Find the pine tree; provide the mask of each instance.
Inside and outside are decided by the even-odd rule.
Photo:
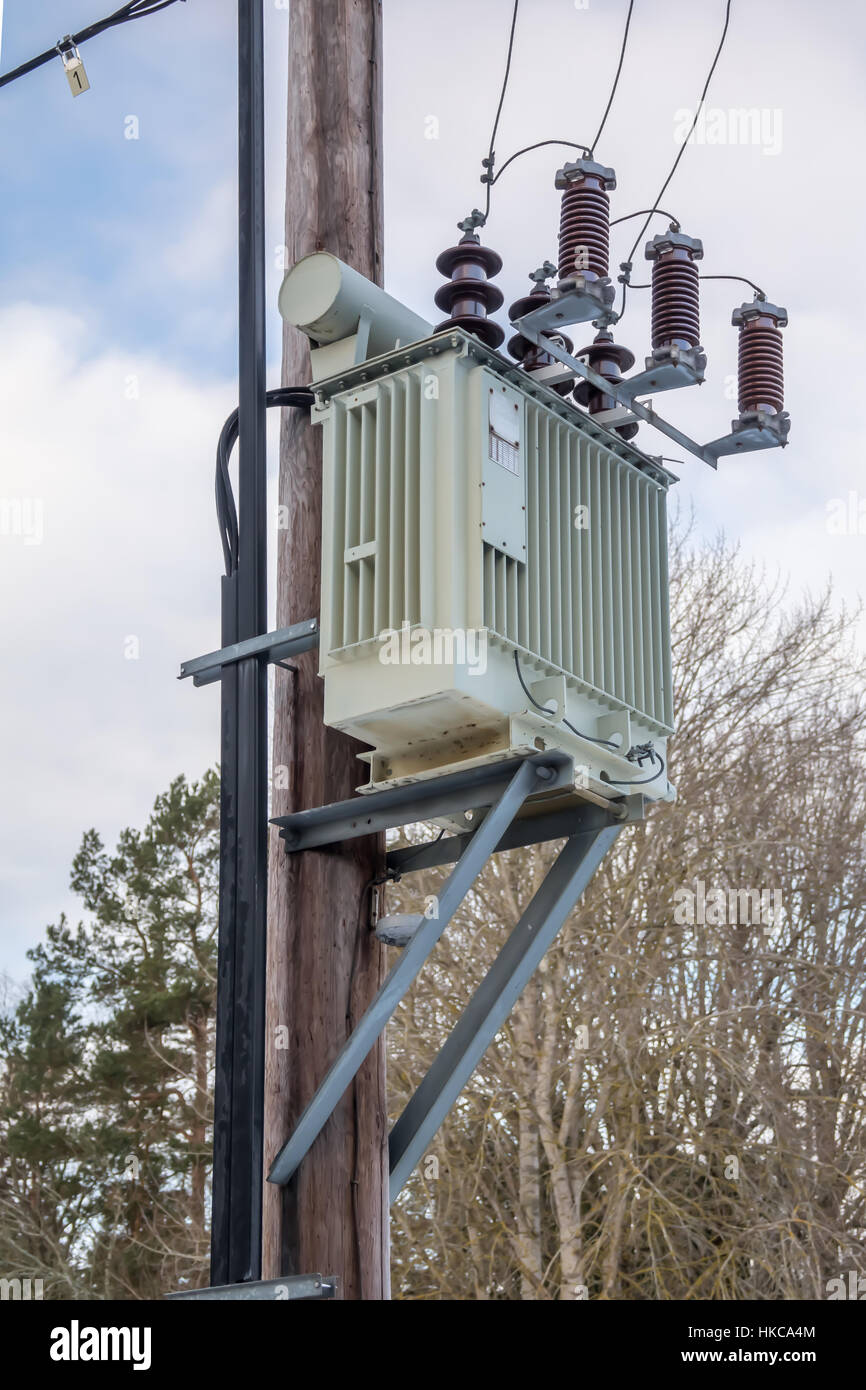
[[[112,855],[94,830],[85,833],[70,880],[89,917],[73,930],[64,919],[47,929],[45,941],[29,953],[35,969],[29,992],[2,1024],[0,1039],[6,1066],[0,1090],[0,1125],[4,1154],[0,1162],[0,1248],[11,1273],[39,1271],[48,1297],[153,1298],[189,1280],[203,1283],[206,1269],[211,1107],[210,1087],[215,1009],[219,779],[210,771],[198,784],[179,777],[157,801],[144,831],[124,830]]]

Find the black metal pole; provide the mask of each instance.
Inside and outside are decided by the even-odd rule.
[[[260,1278],[262,1213],[267,841],[267,658],[253,657],[236,664],[222,676],[222,761],[220,899],[211,1270],[211,1285],[242,1282]],[[264,117],[263,0],[239,0],[239,489],[238,570],[223,582],[223,645],[262,635],[267,627],[265,239],[264,224]]]

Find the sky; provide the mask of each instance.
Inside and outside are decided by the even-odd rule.
[[[143,824],[155,798],[179,772],[197,778],[218,756],[218,690],[177,681],[180,662],[218,647],[221,553],[213,505],[213,457],[219,429],[236,402],[236,7],[232,0],[186,0],[161,13],[106,32],[81,48],[91,89],[73,100],[59,60],[0,91],[0,624],[0,971],[26,979],[26,952],[63,910],[78,920],[67,876],[83,831],[95,826],[110,846],[123,826]],[[786,407],[793,416],[790,447],[723,461],[717,474],[644,426],[637,440],[646,451],[676,458],[677,498],[708,537],[722,527],[748,557],[788,577],[791,600],[833,578],[839,602],[856,603],[864,585],[866,486],[857,381],[864,378],[863,186],[865,8],[855,0],[733,0],[729,35],[707,98],[708,120],[686,152],[663,203],[705,247],[705,273],[746,275],[786,309]],[[384,0],[386,288],[431,320],[438,253],[458,238],[456,223],[484,199],[478,179],[502,79],[512,0]],[[612,217],[651,206],[679,148],[684,111],[694,109],[721,32],[725,0],[636,0],[622,81],[596,156],[618,174]],[[537,139],[592,140],[613,81],[627,0],[522,0],[511,81],[497,142],[498,160]],[[570,151],[551,146],[516,161],[496,186],[485,241],[503,255],[505,307],[528,289],[527,273],[555,254],[559,201],[553,175]],[[752,294],[744,285],[708,281],[702,288],[702,335],[709,361],[705,386],[657,398],[655,407],[695,438],[711,440],[730,429],[737,343],[730,310]],[[283,264],[286,60],[290,16],[283,0],[266,0],[266,110],[268,147],[269,385],[280,384],[280,321],[275,305]],[[114,9],[109,0],[4,0],[0,73]],[[648,349],[648,293],[635,290],[617,335],[642,360]],[[615,229],[611,265],[625,258],[640,221]],[[642,248],[635,257],[635,282],[646,279]],[[756,111],[745,130],[731,112]],[[278,464],[272,419],[270,470]]]

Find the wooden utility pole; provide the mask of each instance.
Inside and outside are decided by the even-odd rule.
[[[369,929],[369,886],[383,866],[381,839],[352,840],[344,849],[289,855],[273,830],[269,866],[268,971],[265,1131],[266,1172],[356,1021],[384,978],[384,950]],[[286,241],[288,267],[309,252],[325,249],[381,285],[383,198],[381,162],[381,0],[293,0],[290,13]],[[263,1277],[316,1272],[339,1275],[344,1299],[389,1298],[388,1179],[384,1046],[380,1040],[288,1187],[265,1190]],[[318,675],[318,652],[296,658],[298,674],[276,671],[273,815],[281,815],[350,797],[365,774],[357,743],[323,725],[323,684]],[[319,615],[322,509],[321,434],[300,412],[283,415],[279,500],[288,510],[288,530],[279,531],[277,626]],[[309,343],[298,331],[285,328],[283,384],[302,386],[310,381]]]

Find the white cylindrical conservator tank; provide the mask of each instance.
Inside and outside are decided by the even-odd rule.
[[[315,343],[322,345],[332,344],[357,334],[362,319],[369,321],[369,339],[364,356],[375,357],[432,335],[432,325],[411,311],[369,280],[328,252],[315,252],[302,259],[287,273],[279,294],[279,309],[284,320],[298,328]]]

